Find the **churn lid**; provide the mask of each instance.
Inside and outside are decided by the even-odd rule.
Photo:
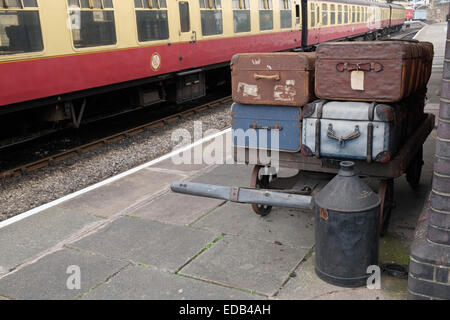
[[[340,163],[340,170],[336,176],[315,196],[315,203],[321,208],[335,211],[352,213],[370,210],[380,205],[381,201],[380,197],[363,181],[354,173],[354,163],[349,161],[344,161]]]

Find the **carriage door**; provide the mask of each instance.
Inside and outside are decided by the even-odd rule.
[[[196,41],[196,38],[195,31],[192,30],[191,19],[191,11],[190,2],[188,1],[179,1],[178,4],[179,10],[180,24],[180,28],[179,32],[181,41]]]
[[[184,65],[190,65],[194,64],[195,54],[195,50],[197,42],[197,35],[195,22],[192,18],[192,13],[193,11],[191,1],[186,0],[178,1],[179,19],[179,39],[180,43],[179,48],[179,58],[180,62]]]
[[[196,22],[192,20],[192,8],[191,1],[187,0],[180,0],[178,3],[180,23],[179,35],[180,39],[179,50],[178,52],[181,69],[190,69],[192,70],[177,72],[177,79],[176,102],[181,103],[199,98],[205,95],[205,81],[204,72],[200,69],[191,69],[196,66],[196,55],[197,41]]]

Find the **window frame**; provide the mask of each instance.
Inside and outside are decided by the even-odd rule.
[[[166,0],[166,7],[162,9],[161,7],[157,8],[147,8],[143,7],[138,9],[135,5],[135,0],[133,0],[134,13],[135,19],[136,35],[137,43],[140,45],[147,45],[150,43],[166,43],[170,42],[170,36],[171,38],[170,29],[170,23],[169,10],[167,2],[171,0]],[[167,11],[167,20],[168,34],[168,38],[166,39],[149,40],[145,41],[140,41],[139,38],[139,30],[137,22],[137,11],[155,11],[159,11],[163,10]],[[186,2],[189,3],[189,1],[177,1],[178,3],[182,2]],[[160,0],[157,0],[159,7],[160,5]],[[141,2],[147,1],[149,0],[141,0]],[[190,22],[190,29],[192,29],[191,24]],[[189,33],[189,31],[187,32],[183,32],[185,33]]]
[[[250,0],[239,0],[239,8],[234,8],[233,5],[233,0],[231,4],[232,9],[233,21],[233,33],[236,34],[242,34],[251,33],[252,31],[252,14],[251,7],[252,1]],[[248,31],[242,31],[236,32],[235,27],[235,14],[234,16],[235,11],[248,11],[249,20],[250,28]],[[247,2],[248,4],[248,9],[247,6]]]
[[[309,9],[310,17],[309,15],[308,20],[309,28],[314,28],[316,25],[316,15],[315,4],[314,4],[310,2],[308,5],[310,6]],[[312,22],[313,18],[314,20],[314,25]]]
[[[112,0],[112,8],[105,8],[101,9],[93,8],[81,8],[81,0],[78,0],[79,4],[79,8],[76,9],[82,11],[104,10],[108,11],[112,11],[114,16],[114,26],[115,36],[116,40],[114,44],[92,46],[82,47],[77,48],[74,41],[72,29],[68,28],[70,34],[71,44],[74,51],[82,52],[91,51],[98,51],[97,48],[118,48],[119,44],[117,22],[115,12],[114,1]],[[64,0],[67,10],[67,15],[69,16],[70,9],[68,0]],[[101,0],[103,7],[104,0]],[[137,33],[137,27],[136,29],[136,35]],[[133,3],[134,5],[134,0]]]
[[[344,3],[343,10],[343,23],[344,25],[349,23],[349,5],[345,4]]]
[[[36,0],[36,7],[24,7],[23,0],[19,0],[21,4],[21,8],[15,7],[3,7],[3,0],[0,0],[0,11],[37,11],[39,20],[40,31],[42,44],[42,50],[29,52],[20,52],[8,54],[0,54],[0,60],[7,60],[13,57],[21,56],[25,57],[30,56],[43,56],[46,52],[47,48],[46,41],[46,35],[44,31],[44,25],[41,18],[40,0]]]
[[[332,3],[329,6],[329,24],[331,26],[336,25],[336,4]]]
[[[342,4],[338,4],[337,6],[337,10],[336,25],[342,25],[343,23],[343,6]]]
[[[320,16],[321,20],[321,25],[324,26],[329,26],[329,14],[328,16],[329,8],[328,3],[322,3],[321,6],[322,11]],[[326,20],[327,20],[325,24],[324,23],[324,15],[326,16]],[[323,9],[326,8],[325,10]]]
[[[178,2],[178,15],[180,22],[180,35],[192,33],[192,27],[191,10],[192,10],[190,1],[186,0],[181,0],[179,1]],[[189,24],[189,30],[187,31],[183,31],[181,30],[182,26],[181,25],[181,18],[180,5],[183,3],[187,3],[188,5]],[[170,37],[170,23],[169,25],[169,39]]]
[[[199,0],[197,3],[199,4],[200,22],[201,37],[215,37],[219,36],[224,35],[225,31],[224,24],[224,19],[223,10],[224,8],[221,0]],[[220,10],[221,14],[221,33],[207,34],[206,36],[203,32],[202,21],[202,11],[217,11]],[[203,2],[204,8],[199,2]],[[205,5],[208,4],[208,6]]]
[[[259,32],[273,32],[274,28],[275,30],[275,26],[274,19],[275,21],[274,13],[273,0],[262,0],[258,0],[258,16]],[[272,19],[272,28],[268,29],[261,29],[261,11],[271,11]],[[261,1],[263,1],[264,5],[263,3],[264,8],[261,8]]]
[[[293,24],[292,5],[292,0],[280,0],[279,3],[280,22],[280,29],[283,30],[288,30],[293,28]],[[282,14],[283,10],[285,12],[290,12],[290,26],[288,27],[283,27],[282,24]]]

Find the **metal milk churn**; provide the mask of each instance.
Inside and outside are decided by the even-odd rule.
[[[353,169],[355,163],[343,160],[340,164],[340,171],[315,197],[315,240],[316,244],[315,269],[317,275],[323,280],[334,285],[346,287],[357,287],[366,285],[367,279],[370,275],[367,271],[368,266],[377,265],[378,261],[380,197],[356,175]]]

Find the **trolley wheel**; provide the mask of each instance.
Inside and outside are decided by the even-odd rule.
[[[392,208],[393,210],[395,206],[394,199],[394,179],[388,179],[386,180],[381,180],[379,188],[378,193],[381,199],[380,214],[380,224],[379,228],[380,236],[383,236],[386,232],[389,224],[389,220],[391,216]]]
[[[423,164],[424,164],[423,159],[423,147],[421,147],[413,158],[412,158],[410,163],[406,171],[406,178],[412,189],[416,189],[418,187],[420,180],[422,168]]]
[[[268,189],[271,176],[272,175],[262,174],[261,173],[262,169],[266,168],[260,165],[255,165],[252,172],[250,186],[251,188],[264,189]],[[272,206],[256,204],[251,204],[252,208],[255,213],[261,216],[265,216],[269,214],[271,212]]]

